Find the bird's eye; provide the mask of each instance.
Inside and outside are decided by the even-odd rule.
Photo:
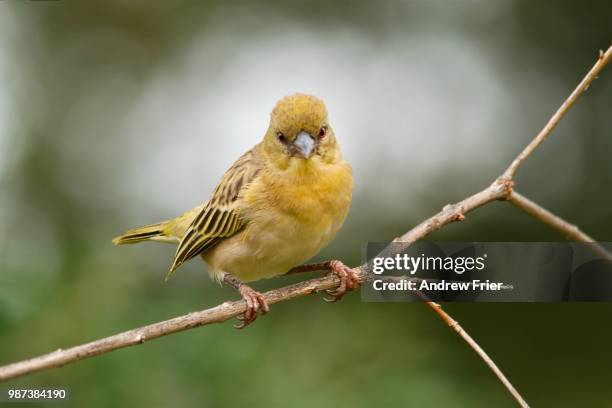
[[[286,139],[285,135],[281,132],[277,132],[276,134],[277,138],[280,142],[285,143],[286,141]]]
[[[318,136],[321,139],[325,137],[326,136],[327,128],[328,127],[324,126],[320,128]]]

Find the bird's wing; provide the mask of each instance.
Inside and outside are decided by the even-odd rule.
[[[196,215],[179,244],[175,256],[174,262],[166,276],[167,281],[177,268],[185,262],[213,246],[221,240],[235,234],[245,225],[246,221],[240,217],[237,200],[240,192],[256,178],[263,166],[253,148],[239,158],[225,173],[209,201],[205,204],[200,212]]]

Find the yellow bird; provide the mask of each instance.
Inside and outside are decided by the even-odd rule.
[[[167,280],[183,262],[200,255],[208,265],[211,278],[225,282],[237,289],[247,304],[240,328],[244,327],[256,319],[259,310],[264,314],[270,310],[264,296],[242,283],[295,272],[327,269],[340,277],[340,287],[330,293],[335,301],[357,286],[357,278],[353,271],[338,260],[295,268],[315,255],[334,237],[346,218],[352,197],[353,179],[350,165],[342,159],[337,139],[329,123],[327,110],[323,102],[314,96],[298,93],[281,99],[273,109],[269,126],[262,141],[239,158],[224,175],[208,201],[174,219],[131,230],[113,240],[116,245],[136,243],[147,240],[178,243],[174,261],[167,275]]]

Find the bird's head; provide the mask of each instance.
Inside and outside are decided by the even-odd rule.
[[[327,111],[323,101],[311,95],[297,93],[281,99],[273,109],[269,127],[264,138],[263,145],[265,151],[275,164],[282,168],[286,167],[293,163],[297,165],[306,163],[311,161],[318,162],[332,163],[340,157],[339,148],[332,129],[329,123]]]

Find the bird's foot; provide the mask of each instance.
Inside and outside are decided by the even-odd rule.
[[[269,306],[264,296],[250,287],[244,284],[239,284],[238,290],[246,304],[246,310],[242,315],[238,316],[238,320],[240,320],[240,324],[233,326],[238,329],[242,329],[244,328],[256,320],[256,319],[260,310],[262,315],[269,313]]]
[[[340,285],[336,289],[324,291],[331,297],[325,297],[324,300],[328,302],[335,302],[341,299],[349,291],[351,291],[359,287],[359,279],[355,271],[347,266],[339,260],[328,261],[327,267],[330,271],[329,274],[335,274],[340,280]]]
[[[246,310],[242,315],[238,316],[238,320],[240,320],[240,324],[233,326],[241,330],[256,320],[258,313],[266,314],[270,311],[269,306],[264,296],[250,287],[241,282],[230,274],[225,273],[222,280],[237,290],[241,295],[246,304]]]

